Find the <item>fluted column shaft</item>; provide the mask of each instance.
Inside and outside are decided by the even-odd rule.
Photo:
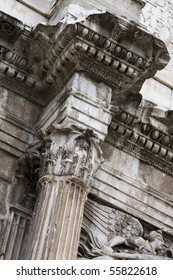
[[[86,200],[86,192],[84,184],[78,180],[73,179],[69,177],[59,176],[45,176],[40,179],[38,183],[40,191],[32,226],[33,229],[32,242],[29,259],[41,259],[45,260],[54,259],[75,259],[77,255],[78,244],[79,240],[84,204]]]
[[[30,231],[30,238],[28,252],[28,259],[42,259],[40,260],[58,259],[65,260],[77,258],[77,254],[83,214],[84,204],[91,186],[93,175],[98,168],[102,160],[101,151],[98,145],[98,140],[91,130],[82,130],[76,127],[66,128],[55,126],[41,136],[43,148],[40,165],[40,178],[37,184],[37,188],[39,189],[39,193]]]

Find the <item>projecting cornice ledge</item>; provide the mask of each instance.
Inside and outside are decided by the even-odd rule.
[[[106,12],[106,13],[91,15],[82,22],[77,20],[71,24],[67,21],[54,26],[38,25],[35,30],[27,33],[25,27],[13,47],[9,46],[0,46],[0,57],[1,61],[0,68],[1,75],[0,80],[0,84],[7,87],[12,87],[21,94],[25,94],[29,98],[34,99],[44,105],[55,95],[57,95],[73,74],[77,71],[84,71],[95,80],[103,82],[113,88],[115,96],[113,98],[129,91],[137,93],[145,80],[146,79],[153,76],[157,71],[165,67],[169,60],[169,55],[163,42],[149,34],[134,22],[130,22]],[[19,47],[19,43],[23,43],[23,48]],[[47,88],[49,91],[46,96]]]
[[[136,108],[135,114],[129,112],[125,109],[121,108],[117,106],[110,126],[108,135],[106,139],[110,144],[119,149],[124,151],[129,154],[150,165],[172,176],[173,174],[173,147],[172,122],[172,111],[164,112],[159,112],[155,109],[150,107],[142,108],[143,107]],[[129,101],[129,108],[131,106]]]

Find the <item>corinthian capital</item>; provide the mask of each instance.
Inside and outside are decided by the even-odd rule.
[[[59,176],[72,176],[72,178],[77,178],[79,179],[89,186],[91,185],[94,174],[96,172],[103,160],[101,150],[99,146],[99,140],[92,130],[88,129],[83,130],[75,126],[67,127],[63,127],[59,125],[51,127],[48,131],[39,131],[38,136],[42,141],[42,147],[43,147],[41,159],[41,163],[40,176],[50,175]]]

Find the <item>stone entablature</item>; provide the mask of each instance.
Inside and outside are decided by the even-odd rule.
[[[145,1],[147,2],[145,6],[142,10],[140,18],[140,22],[147,27],[147,30],[165,42],[171,55],[172,55],[173,51],[173,35],[172,31],[173,23],[173,18],[172,14],[173,10],[173,4],[171,0],[149,0]],[[172,67],[172,59],[166,68],[171,71]]]
[[[30,238],[27,242],[27,248],[22,256],[29,259],[76,259],[85,203],[89,192],[108,204],[113,204],[132,215],[145,220],[147,224],[156,228],[160,228],[165,225],[165,233],[172,229],[172,217],[169,213],[172,203],[167,196],[156,195],[147,185],[134,182],[130,177],[124,177],[127,161],[121,171],[121,176],[117,175],[118,164],[121,164],[124,155],[132,159],[136,166],[140,164],[138,158],[148,163],[150,167],[155,166],[164,172],[172,175],[172,148],[171,123],[167,129],[160,116],[152,115],[148,123],[147,116],[140,118],[141,114],[137,108],[126,110],[130,104],[129,95],[134,103],[140,100],[139,91],[144,81],[166,65],[169,59],[168,53],[164,43],[150,34],[137,23],[140,10],[144,1],[125,0],[124,4],[129,13],[124,12],[124,6],[119,6],[116,14],[103,8],[110,1],[89,1],[91,10],[86,8],[87,3],[83,3],[84,7],[79,6],[79,1],[70,1],[58,1],[55,17],[50,20],[51,24],[39,24],[32,30],[20,22],[1,13],[0,17],[2,40],[0,49],[1,69],[0,84],[3,88],[2,114],[5,121],[2,143],[6,143],[4,155],[9,161],[11,170],[14,169],[16,158],[25,153],[18,161],[18,169],[13,179],[8,174],[8,182],[12,182],[8,189],[10,199],[3,204],[4,221],[2,235],[10,238],[12,245],[18,240],[20,228],[16,227],[16,234],[14,238],[7,234],[11,227],[7,227],[4,235],[6,221],[11,220],[11,226],[25,222],[22,212],[32,211],[36,201],[30,232]],[[20,139],[19,127],[24,126],[24,122],[18,120],[26,116],[26,130],[29,122],[31,136]],[[14,249],[15,258],[21,253],[12,246],[8,252],[8,239],[4,241],[2,254],[7,254],[7,258],[11,258]],[[112,146],[111,160],[102,165],[102,152],[107,153]],[[17,129],[12,131],[14,136],[10,136],[7,127],[11,121],[8,113],[10,109],[13,123]],[[12,151],[13,145],[17,148],[23,142],[20,153]],[[120,1],[110,2],[109,7],[117,7]],[[118,163],[116,157],[122,152]],[[156,128],[153,123],[160,124]],[[97,8],[98,2],[101,9]],[[69,4],[69,8],[63,9]]]
[[[151,36],[135,24],[114,16],[109,13],[90,16],[84,23],[78,22],[74,24],[61,24],[60,27],[48,27],[40,25],[32,32],[26,36],[24,46],[28,43],[28,47],[19,52],[8,47],[1,46],[1,63],[2,85],[12,89],[15,80],[21,84],[13,88],[20,94],[26,94],[27,97],[38,101],[41,99],[39,95],[46,91],[48,87],[50,93],[47,102],[52,96],[53,92],[57,94],[71,77],[75,71],[85,71],[92,76],[94,75],[97,80],[103,81],[115,90],[115,95],[120,94],[132,88],[134,92],[138,91],[142,85],[145,79],[154,75],[156,71],[161,69],[167,64],[169,57],[164,44],[159,40]],[[20,38],[18,38],[18,46],[25,32],[25,28]],[[41,47],[40,40],[44,40]],[[3,81],[7,75],[7,82]],[[35,39],[29,39],[32,35]],[[30,95],[28,90],[33,92]],[[110,26],[106,23],[111,22]],[[10,79],[14,80],[10,83]],[[150,48],[147,47],[150,43]]]
[[[163,41],[166,45],[168,49],[171,58],[167,66],[162,71],[158,71],[155,76],[153,81],[152,79],[148,81],[146,87],[145,84],[141,92],[147,99],[152,101],[160,107],[165,107],[172,110],[173,106],[172,101],[172,96],[173,82],[172,78],[173,62],[173,34],[172,30],[173,24],[173,4],[172,0],[147,0],[144,8],[142,9],[140,19],[140,23],[144,25],[150,33],[154,35]],[[158,97],[155,93],[156,88],[160,88],[161,93]],[[166,101],[162,100],[162,95],[163,95]]]
[[[160,130],[150,122],[146,122],[145,120],[141,120],[139,115],[140,109],[138,109],[139,112],[134,115],[122,109],[117,107],[117,112],[113,118],[112,122],[109,129],[109,133],[107,138],[110,143],[114,145],[118,148],[122,150],[155,167],[171,175],[173,174],[173,137],[168,133],[166,133],[166,129]],[[151,110],[148,109],[148,119],[152,120]],[[166,116],[165,121],[166,123]],[[147,111],[147,109],[144,110]]]
[[[158,69],[163,67],[164,63],[167,63],[168,54],[164,49],[164,45],[161,46],[160,42],[156,39],[151,38],[147,33],[129,22],[112,16],[111,14],[107,13],[107,14],[90,17],[90,21],[86,20],[85,24],[79,23],[68,25],[62,32],[57,31],[57,38],[49,52],[45,62],[43,62],[43,71],[48,72],[45,76],[45,81],[51,84],[55,81],[59,84],[60,77],[63,78],[63,74],[67,73],[70,67],[69,62],[73,63],[71,72],[73,71],[75,64],[78,71],[85,70],[91,75],[95,75],[97,79],[102,80],[116,90],[116,93],[120,93],[126,91],[131,87],[135,85],[136,82],[140,83],[139,79],[144,79],[149,77],[153,72],[149,74],[151,68],[155,68]],[[112,22],[111,27],[106,26],[106,20]],[[145,48],[150,42],[151,48]],[[101,21],[104,16],[104,22]],[[95,21],[100,22],[98,25]],[[152,55],[154,51],[156,55]],[[68,64],[68,69],[66,68]]]
[[[145,4],[146,0],[125,0],[122,7],[120,0],[115,0],[111,1],[105,0],[104,2],[100,0],[90,0],[86,2],[85,0],[36,0],[38,1],[30,0],[8,0],[8,7],[6,4],[6,0],[1,0],[1,10],[7,12],[13,16],[18,18],[28,25],[33,26],[41,22],[48,22],[50,23],[61,19],[62,14],[66,13],[67,8],[70,4],[76,8],[71,10],[75,13],[77,9],[82,8],[82,11],[86,12],[90,12],[94,9],[106,11],[111,11],[112,13],[127,17],[134,21],[138,22],[139,18],[139,14],[141,9]]]

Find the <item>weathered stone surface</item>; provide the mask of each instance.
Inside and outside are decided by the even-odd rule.
[[[43,143],[43,150],[41,154],[40,174],[40,178],[37,184],[39,189],[39,193],[30,234],[30,240],[28,248],[29,252],[27,256],[30,259],[75,259],[77,256],[78,245],[83,213],[84,204],[92,182],[93,176],[100,165],[102,161],[101,151],[98,144],[98,140],[89,129],[85,131],[76,127],[69,127],[65,128],[59,125],[52,127],[48,132],[39,132],[39,137]],[[38,232],[40,237],[38,240]]]
[[[116,1],[80,1],[76,0],[56,1],[45,1],[9,0],[9,6],[2,0],[0,18],[0,155],[2,164],[0,170],[0,259],[76,259],[79,244],[79,256],[100,259],[161,259],[172,258],[173,220],[172,178],[173,172],[172,78],[171,61],[164,71],[159,73],[151,79],[157,70],[161,70],[167,65],[171,52],[172,13],[170,1],[148,1],[134,0]],[[127,246],[127,252],[117,252],[116,247]],[[143,6],[141,21],[146,27],[139,24],[139,16]],[[130,233],[131,243],[127,239],[126,233]],[[132,251],[130,245],[139,252]],[[86,202],[88,195],[91,200]]]
[[[82,1],[77,0],[69,1],[71,0],[68,0],[64,1],[60,1],[59,5],[56,7],[59,8],[59,13],[58,20],[60,15],[61,17],[66,14],[68,9],[68,13],[78,18],[78,16],[86,18],[86,14],[87,15],[95,13],[102,11],[109,11],[112,13],[134,21],[138,22],[139,18],[139,14],[142,7],[144,3],[144,1],[129,0],[125,0],[123,4],[123,6],[120,0],[112,1],[105,0],[104,2],[100,0],[90,0],[86,2],[86,1],[82,0]],[[53,16],[54,21],[52,22],[56,21],[55,17]],[[69,7],[67,6],[70,5]]]
[[[9,154],[1,150],[0,152],[1,158],[3,164],[1,166],[0,172],[1,178],[10,182],[12,178],[14,175],[15,169],[15,165],[16,159],[11,157]]]
[[[163,190],[164,180],[170,180],[170,176],[163,175],[163,173],[157,171],[149,166],[144,165],[139,161],[119,150],[113,149],[114,153],[110,153],[109,159],[105,161],[102,167],[96,174],[93,186],[91,190],[92,194],[109,203],[113,206],[123,210],[131,214],[156,226],[163,229],[167,232],[172,232],[172,215],[169,208],[172,207],[172,201],[168,185],[163,192]],[[145,180],[143,176],[148,168],[153,173],[148,173]],[[160,180],[158,185],[155,176]],[[152,180],[156,180],[154,184]]]
[[[150,32],[154,34],[158,37],[165,42],[171,54],[172,52],[172,44],[173,40],[172,27],[172,22],[173,18],[172,15],[173,5],[172,1],[168,0],[158,1],[160,0],[154,0],[150,1],[147,1],[146,5],[145,6],[142,10],[140,19],[141,23],[145,25]],[[172,58],[169,64],[168,65],[166,69],[171,71],[172,65]]]
[[[147,89],[145,87],[145,83],[143,88],[142,93],[148,99],[152,101],[160,106],[165,106],[172,111],[173,106],[172,101],[172,92],[170,98],[168,93],[172,88],[173,84],[172,80],[173,60],[173,38],[172,27],[173,15],[172,17],[173,6],[172,1],[166,0],[161,1],[153,0],[151,1],[145,1],[147,2],[145,6],[142,10],[140,18],[140,22],[145,25],[148,30],[153,34],[165,42],[166,45],[170,54],[171,59],[165,69],[156,73],[155,78],[159,82],[159,86],[158,95],[155,97],[155,88],[154,84],[158,83],[151,80],[152,81],[147,81],[146,85]],[[161,92],[163,92],[164,90],[166,102],[164,101],[160,102],[160,100],[163,100]],[[151,87],[148,92],[148,86]],[[159,95],[159,99],[158,96]]]
[[[156,105],[154,106],[158,106],[164,110],[171,110],[172,108],[171,100],[172,98],[172,92],[171,88],[154,79],[148,79],[144,84],[140,92],[142,94],[144,99],[152,102]]]
[[[140,163],[139,172],[139,178],[142,178],[140,179],[151,187],[152,185],[153,190],[157,191],[159,193],[160,191],[160,195],[167,197],[168,200],[172,201],[173,190],[172,186],[173,184],[172,177],[165,174],[157,170],[156,170],[150,166],[145,165],[142,163]]]
[[[6,13],[14,17],[15,17],[19,18],[19,20],[30,26],[34,26],[40,22],[42,22],[46,21],[46,18],[38,13],[29,8],[25,5],[21,4],[19,1],[13,0],[9,0],[8,2],[8,6],[6,0],[2,0],[1,3],[1,10]]]
[[[81,237],[79,245],[79,256],[91,259],[97,259],[99,255],[104,259],[105,255],[113,258],[111,259],[167,259],[166,254],[167,250],[171,250],[172,246],[171,240],[169,240],[169,247],[167,244],[168,240],[165,239],[161,230],[156,231],[154,230],[146,232],[146,230],[138,220],[127,214],[121,211],[105,206],[101,203],[97,203],[92,200],[88,200],[85,205],[84,216],[81,233]]]
[[[18,118],[20,122],[21,121],[26,122],[27,125],[31,125],[35,124],[38,118],[39,114],[39,110],[38,106],[28,101],[24,98],[18,95],[11,91],[5,91],[3,94],[2,103],[3,101],[2,107],[4,110],[14,116],[14,120]]]
[[[112,94],[112,89],[108,86],[102,82],[98,82],[87,76],[83,74],[76,73],[69,81],[62,91],[50,102],[43,112],[37,125],[37,129],[43,128],[47,128],[52,122],[58,123],[65,122],[68,126],[73,125],[77,125],[84,129],[89,128],[93,130],[99,137],[99,138],[103,140],[107,134],[108,127],[111,121],[112,113],[110,109],[111,100]]]
[[[8,206],[7,203],[9,191],[8,184],[6,183],[7,182],[1,179],[0,182],[0,214],[1,212],[0,217],[1,221],[3,221],[4,214],[5,216],[8,210]],[[1,239],[2,241],[2,237],[1,235]]]

